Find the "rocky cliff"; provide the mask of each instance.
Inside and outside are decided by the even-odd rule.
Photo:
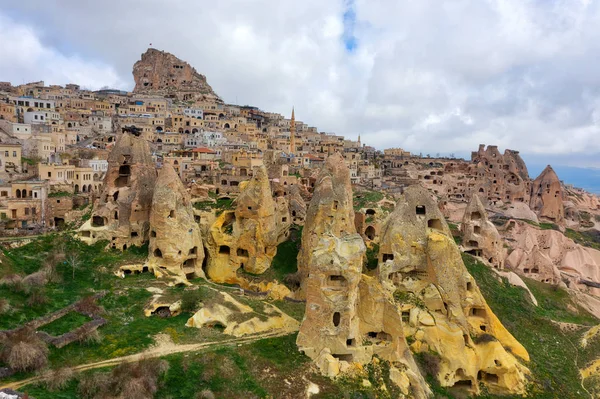
[[[377,275],[383,286],[394,297],[402,315],[404,332],[412,340],[411,349],[416,352],[434,352],[439,355],[440,365],[438,378],[442,386],[462,388],[478,394],[481,382],[493,394],[523,394],[525,390],[527,369],[519,363],[519,358],[528,362],[529,356],[526,350],[504,327],[488,306],[473,279],[465,267],[458,249],[436,202],[425,188],[413,186],[406,189],[382,230],[382,234]]]
[[[78,232],[78,236],[87,243],[92,243],[102,240],[108,240],[112,248],[125,249],[132,245],[141,246],[148,240],[149,220],[155,183],[157,175],[154,161],[152,159],[148,142],[140,138],[125,132],[119,139],[111,151],[108,158],[108,169],[103,184],[103,191],[94,206],[92,217],[82,225]]]
[[[150,217],[150,237],[148,266],[158,276],[169,275],[183,279],[188,278],[203,277],[202,264],[204,257],[204,250],[199,226],[194,218],[194,214],[189,195],[179,177],[170,163],[165,163],[159,173],[154,192]]]
[[[205,76],[200,74],[191,66],[186,62],[169,53],[151,48],[149,48],[134,65],[133,72],[135,83],[134,93],[158,95],[174,98],[181,100],[210,99],[221,101],[218,96],[209,85]]]
[[[532,185],[531,203],[530,206],[540,217],[561,224],[564,220],[564,212],[562,188],[558,177],[549,164],[534,181]]]
[[[489,221],[486,211],[478,195],[474,194],[470,202],[466,208],[461,224],[462,244],[466,251],[474,255],[482,257],[497,269],[503,269],[504,263],[505,252],[502,239],[495,225]]]

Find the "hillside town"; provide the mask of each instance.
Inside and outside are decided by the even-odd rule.
[[[565,292],[564,312],[600,319],[600,198],[563,182],[549,164],[538,177],[531,176],[518,150],[476,143],[469,159],[413,154],[400,148],[378,149],[339,134],[326,133],[297,119],[293,103],[287,116],[246,105],[227,104],[213,90],[204,75],[170,53],[149,48],[133,66],[135,88],[130,92],[108,89],[88,91],[75,84],[45,86],[44,81],[18,85],[0,82],[0,234],[8,243],[2,264],[17,264],[10,252],[36,243],[35,239],[66,240],[59,249],[88,248],[130,258],[107,266],[81,267],[78,255],[53,255],[74,277],[83,269],[92,270],[94,299],[129,291],[119,282],[148,272],[153,278],[137,282],[151,295],[136,318],[172,319],[171,332],[183,326],[178,316],[188,313],[184,326],[239,338],[270,338],[295,334],[294,351],[301,351],[321,377],[355,376],[382,362],[387,368],[383,391],[394,390],[396,397],[431,398],[437,384],[463,395],[529,395],[540,352],[507,318],[486,286],[506,281],[503,292],[518,287],[529,309],[545,309],[544,289]],[[90,318],[81,334],[114,328],[117,311],[81,310],[81,297],[75,303],[27,322],[36,330],[74,310]],[[42,333],[43,341],[58,348],[80,344],[74,331],[58,338]],[[20,320],[7,322],[0,339],[18,336]],[[26,280],[30,275],[5,274],[0,281],[2,287]],[[186,308],[182,296],[196,289],[204,297]],[[27,365],[6,367],[6,375],[36,369]],[[423,356],[435,356],[436,368],[423,367]],[[479,264],[491,276],[488,280],[473,272]],[[14,381],[4,387],[21,388],[33,380]],[[565,321],[559,327],[580,331],[583,327]],[[110,356],[129,362],[130,358],[115,350]],[[290,387],[290,398],[300,397]],[[23,237],[32,240],[12,245]]]

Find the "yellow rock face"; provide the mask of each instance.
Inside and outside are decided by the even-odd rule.
[[[230,335],[237,337],[273,331],[287,331],[292,332],[298,330],[299,322],[282,312],[276,307],[267,303],[264,304],[264,311],[261,313],[256,312],[248,306],[241,303],[226,293],[220,292],[221,302],[213,303],[204,306],[189,319],[185,326],[199,328],[219,325],[225,328],[223,332]]]
[[[377,273],[383,287],[394,296],[396,305],[401,309],[405,335],[413,337],[412,350],[419,352],[432,351],[440,355],[440,369],[438,378],[443,387],[463,387],[475,393],[479,392],[479,383],[484,383],[492,394],[521,394],[525,392],[525,375],[529,372],[517,359],[529,361],[528,352],[503,326],[487,305],[476,284],[464,266],[459,250],[435,201],[425,189],[418,187],[409,187],[383,228]]]
[[[251,274],[260,274],[268,269],[277,251],[277,245],[287,238],[291,222],[287,202],[282,198],[273,199],[265,168],[262,166],[255,169],[253,178],[242,186],[242,192],[236,201],[237,205],[235,211],[225,211],[219,215],[209,229],[206,246],[209,253],[207,268],[208,277],[217,283],[229,282],[236,277],[237,269],[242,268]]]

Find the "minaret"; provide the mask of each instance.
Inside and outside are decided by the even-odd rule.
[[[361,141],[360,134],[358,135],[358,139],[359,147],[361,145]]]
[[[294,154],[296,149],[295,140],[295,135],[296,131],[295,124],[295,118],[294,109],[293,107],[292,112],[290,124],[290,154]]]

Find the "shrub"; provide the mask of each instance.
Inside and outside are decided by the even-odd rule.
[[[40,271],[30,274],[23,278],[22,282],[27,285],[31,288],[36,287],[41,287],[45,286],[48,282],[48,278],[47,274],[44,270],[40,270]]]
[[[182,312],[193,313],[196,311],[201,300],[201,295],[199,290],[188,290],[183,293],[182,297],[181,310]]]
[[[51,371],[44,376],[43,382],[46,387],[50,391],[59,391],[65,388],[70,381],[74,378],[73,370],[67,367],[63,367],[63,368]]]
[[[284,277],[283,282],[289,287],[293,289],[297,289],[300,288],[301,282],[301,275],[298,271],[294,273],[288,274]]]
[[[0,300],[0,314],[4,314],[9,312],[10,310],[10,305],[7,299],[3,298],[1,299]]]
[[[105,312],[102,306],[98,305],[96,297],[92,296],[88,296],[78,301],[74,308],[79,312],[88,315],[99,315]]]
[[[110,373],[106,372],[95,372],[97,373],[90,374],[80,378],[78,387],[78,391],[83,398],[89,399],[98,398],[102,398],[105,392],[108,392],[108,388],[111,384],[111,377]]]
[[[0,358],[12,369],[19,371],[31,371],[40,369],[46,366],[48,359],[48,350],[47,345],[36,336],[34,330],[24,327],[12,333],[8,336],[0,354]]]
[[[417,353],[416,358],[420,367],[424,374],[429,375],[436,378],[439,372],[441,358],[435,353],[427,352]]]
[[[102,342],[103,338],[99,331],[95,329],[84,335],[84,336],[80,337],[79,342],[85,343],[88,344],[97,344],[101,342]]]
[[[81,379],[79,385],[79,392],[82,397],[90,399],[94,398],[121,397],[131,399],[144,399],[153,397],[158,389],[158,383],[159,377],[168,371],[168,361],[157,359],[144,359],[134,363],[123,363],[113,369],[111,373],[95,373],[87,376]]]
[[[49,299],[47,295],[46,290],[42,287],[37,287],[32,289],[27,300],[27,305],[31,307],[38,307],[43,306],[49,303]]]
[[[196,395],[196,399],[215,399],[215,395],[214,394],[211,390],[207,389],[204,389]]]

